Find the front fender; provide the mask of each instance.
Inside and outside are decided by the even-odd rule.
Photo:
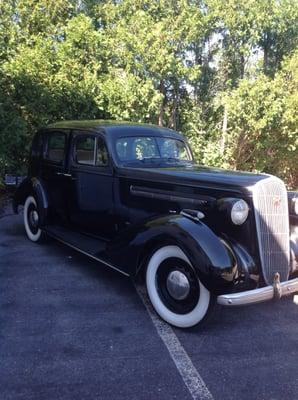
[[[209,227],[200,221],[194,221],[182,215],[176,215],[161,217],[148,221],[144,224],[129,228],[107,247],[106,253],[111,262],[118,266],[130,274],[134,276],[138,274],[142,261],[158,248],[170,244],[174,244],[179,246],[185,253],[196,270],[200,279],[207,288],[215,293],[221,293],[232,285],[236,272],[236,264],[232,254],[224,244],[214,233]]]
[[[36,200],[39,213],[39,223],[41,227],[45,224],[48,213],[49,203],[47,192],[45,185],[40,179],[36,178],[26,178],[18,187],[13,197],[13,211],[18,214],[18,209],[19,205],[24,205],[26,199],[29,195],[33,195]]]

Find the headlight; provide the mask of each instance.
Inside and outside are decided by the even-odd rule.
[[[248,215],[249,209],[248,204],[242,199],[238,200],[233,204],[231,211],[231,217],[232,221],[235,225],[239,225],[243,224],[246,220]]]
[[[292,208],[294,212],[295,215],[298,215],[298,197],[296,197],[292,199],[293,204]]]

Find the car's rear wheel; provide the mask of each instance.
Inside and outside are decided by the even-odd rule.
[[[185,253],[177,246],[170,245],[161,248],[154,252],[149,261],[147,266],[146,277],[146,284],[148,295],[155,310],[165,321],[175,326],[185,328],[194,326],[205,320],[212,308],[213,304],[213,298],[211,294],[199,280],[195,271]]]
[[[39,214],[37,204],[35,198],[32,196],[28,196],[25,202],[23,212],[24,221],[24,225],[27,236],[31,241],[36,242],[41,242],[43,238],[43,233],[40,228],[39,225]]]

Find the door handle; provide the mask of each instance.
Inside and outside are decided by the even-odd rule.
[[[61,176],[69,177],[73,179],[75,179],[72,175],[68,173],[56,172],[56,175]]]

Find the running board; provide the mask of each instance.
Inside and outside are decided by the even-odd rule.
[[[64,227],[55,225],[47,226],[43,229],[45,233],[64,244],[93,259],[125,275],[126,277],[130,275],[122,271],[116,267],[112,265],[103,259],[101,255],[103,254],[106,248],[106,242],[103,240],[88,236],[88,235],[73,231]]]

